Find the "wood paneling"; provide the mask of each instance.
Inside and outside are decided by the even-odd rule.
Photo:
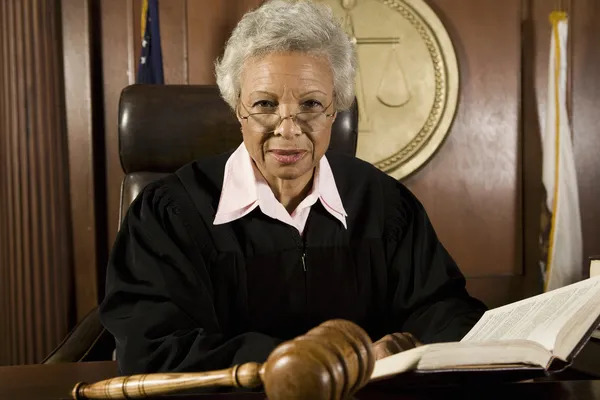
[[[9,136],[4,134],[10,112],[6,89],[1,89],[0,94],[0,206],[7,208],[9,196],[8,185],[9,185],[8,152],[10,147],[8,142]],[[11,343],[12,322],[10,316],[12,296],[11,287],[4,288],[0,293],[0,315],[3,315],[3,322],[0,326],[0,336],[3,340],[0,344],[0,364],[7,363],[12,356]],[[9,215],[5,212],[0,212],[0,282],[10,282],[10,275],[13,269],[8,267],[10,253],[9,239],[12,235],[9,224]],[[8,57],[7,34],[8,20],[7,7],[0,5],[0,84],[6,85],[8,72],[6,62],[2,61]]]
[[[0,92],[0,202],[5,208],[8,197],[8,175],[7,171],[8,149],[7,142],[8,135],[4,135],[9,111],[8,106],[8,102],[4,88]],[[0,337],[3,343],[0,346],[0,360],[8,360],[11,355],[9,338],[11,329],[9,316],[10,312],[10,302],[12,297],[9,289],[5,288],[0,294],[0,315],[4,315],[3,323],[0,327]],[[9,282],[10,268],[6,267],[9,261],[8,253],[9,251],[8,240],[12,233],[9,229],[8,224],[8,216],[6,212],[0,212],[0,282]],[[6,7],[0,6],[0,60],[5,60],[7,56],[7,51],[5,42],[7,23]],[[4,62],[0,61],[0,82],[3,86],[6,82]]]
[[[517,236],[521,228],[518,167],[520,86],[520,0],[433,0],[429,2],[445,24],[454,43],[460,69],[461,87],[458,110],[448,138],[431,161],[405,182],[423,203],[429,214],[441,240],[449,250],[465,274],[471,277],[495,275],[512,275],[521,273],[520,246]]]
[[[528,290],[527,285],[529,283],[520,276],[489,276],[487,277],[473,277],[467,279],[467,289],[471,295],[485,302],[489,308],[495,308],[521,299]]]
[[[103,239],[105,221],[97,218],[97,203],[104,204],[100,196],[96,196],[97,192],[95,176],[99,175],[103,176],[103,165],[98,165],[96,158],[98,140],[94,141],[94,134],[103,134],[94,130],[94,105],[99,106],[95,101],[94,88],[91,78],[97,68],[92,61],[93,54],[91,9],[89,0],[62,0],[61,8],[62,12],[65,98],[67,134],[69,151],[70,181],[70,194],[71,216],[73,236],[76,313],[79,320],[98,304],[98,269],[102,265],[104,249],[98,251],[97,242]]]
[[[58,0],[1,1],[0,6],[1,77],[2,117],[0,124],[2,189],[0,203],[2,250],[0,292],[4,293],[0,321],[4,335],[0,342],[1,354],[0,364],[38,363],[64,336],[71,324],[70,307],[73,303],[71,272],[71,241],[69,207],[67,145],[65,134],[60,26],[60,10]]]
[[[540,221],[541,206],[543,199],[541,135],[540,117],[545,114],[546,88],[548,79],[547,75],[549,42],[551,29],[548,19],[553,5],[543,0],[525,0],[523,4],[523,13],[521,46],[522,60],[521,66],[522,70],[521,143],[521,177],[522,181],[521,190],[523,197],[523,230],[522,234],[523,246],[523,263],[530,288],[540,291],[542,287],[541,274],[539,270],[540,251],[539,247]]]
[[[571,109],[575,158],[577,171],[582,218],[582,224],[584,244],[584,257],[600,254],[600,126],[598,122],[598,115],[600,108],[600,53],[598,49],[598,38],[600,38],[600,3],[596,0],[571,0],[571,35],[572,49],[571,53],[572,105]],[[589,274],[589,260],[584,259],[584,271]]]
[[[124,87],[135,82],[134,41],[134,34],[139,35],[139,30],[134,31],[134,17],[139,19],[140,13],[139,9],[134,13],[133,0],[103,0],[100,4],[102,53],[103,87],[104,101],[103,108],[105,124],[105,155],[108,237],[108,247],[111,248],[118,228],[120,185],[123,176],[118,153],[118,133],[117,129],[118,105],[120,93]]]
[[[188,39],[187,34],[188,30],[187,5],[187,0],[172,0],[172,1],[160,3],[160,25],[161,31],[165,81],[172,84],[189,84],[188,64],[187,60],[188,56]],[[141,37],[136,35],[135,38],[138,39]]]
[[[229,23],[228,14],[234,10],[227,10],[228,4],[224,1],[215,1],[212,7],[206,7],[205,1],[188,1],[187,5],[188,23],[187,21],[188,58],[190,67],[189,70],[189,79],[190,83],[206,84],[215,83],[214,71],[212,61],[219,55],[228,35],[233,28]]]

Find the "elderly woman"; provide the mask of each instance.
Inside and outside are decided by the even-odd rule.
[[[376,346],[378,358],[406,347],[412,335],[424,343],[459,340],[477,321],[486,307],[468,295],[462,274],[439,240],[421,204],[403,185],[360,159],[327,152],[335,113],[351,106],[354,99],[355,48],[328,8],[307,1],[274,0],[245,15],[235,29],[216,68],[217,81],[224,99],[234,109],[241,126],[243,143],[231,153],[193,162],[170,176],[147,186],[129,209],[113,249],[108,267],[106,297],[100,308],[102,322],[116,339],[117,357],[122,374],[168,371],[196,371],[218,369],[249,361],[262,362],[278,344],[302,334],[326,320],[340,318],[351,320],[363,327],[374,340],[381,339]],[[394,332],[407,332],[394,336],[404,341],[388,340]],[[401,343],[395,350],[390,343]]]

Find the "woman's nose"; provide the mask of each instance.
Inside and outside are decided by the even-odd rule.
[[[282,117],[279,125],[275,131],[275,134],[281,135],[283,138],[290,139],[297,135],[300,135],[302,132],[294,120],[294,115],[287,115],[289,116]]]

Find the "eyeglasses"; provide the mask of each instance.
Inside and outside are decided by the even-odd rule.
[[[247,126],[251,131],[263,134],[275,132],[282,122],[284,120],[289,118],[303,133],[310,133],[317,132],[326,128],[327,124],[327,119],[335,115],[335,110],[332,114],[325,111],[333,104],[333,100],[323,111],[305,111],[296,113],[283,117],[279,114],[275,112],[265,112],[251,113],[241,101],[240,104],[249,115],[243,116],[238,114],[240,118],[247,121]]]

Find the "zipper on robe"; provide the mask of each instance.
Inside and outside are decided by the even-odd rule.
[[[309,307],[309,293],[307,271],[307,242],[306,238],[307,230],[308,223],[311,218],[312,213],[309,213],[305,226],[303,234],[299,234],[298,230],[295,228],[290,226],[291,229],[296,237],[297,244],[299,249],[301,253],[301,260],[303,271],[304,278],[305,312],[305,320],[307,327],[310,320],[308,309]]]
[[[308,282],[306,262],[306,240],[304,236],[302,238],[302,255],[301,257],[303,269],[305,294],[305,311],[306,315],[305,320],[307,327],[310,321],[309,312],[309,293]]]
[[[303,268],[305,275],[305,284],[307,280],[306,275],[307,270],[306,259],[307,244],[306,239],[307,229],[308,223],[312,214],[313,213],[309,213],[309,215],[306,221],[304,230],[303,234],[299,235],[301,236],[302,248],[302,252],[301,259]]]

